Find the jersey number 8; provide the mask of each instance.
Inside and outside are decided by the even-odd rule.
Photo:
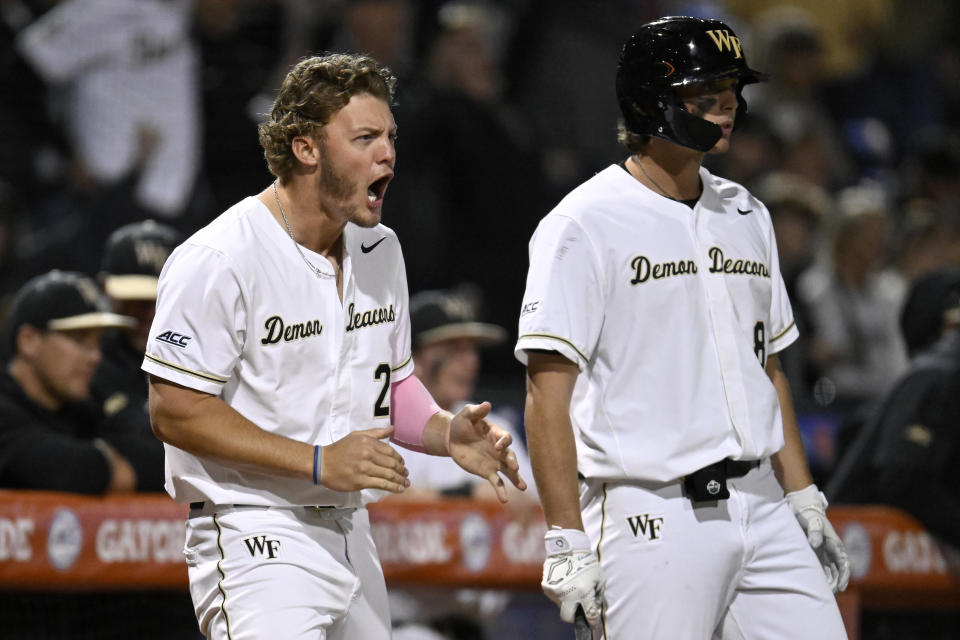
[[[762,321],[758,321],[755,325],[754,330],[754,351],[762,367],[765,367],[766,362],[765,329],[764,323]]]

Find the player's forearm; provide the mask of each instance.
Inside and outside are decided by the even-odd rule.
[[[449,455],[449,428],[452,417],[448,412],[442,410],[433,398],[429,391],[415,375],[411,375],[391,385],[391,416],[394,429],[393,442],[411,450],[436,455]]]
[[[569,403],[577,368],[561,370],[551,369],[531,356],[531,364],[528,370],[525,415],[525,426],[532,469],[548,527],[555,525],[565,528],[583,529],[579,503],[576,444],[569,415]]]
[[[547,525],[582,530],[583,526],[579,505],[579,490],[577,478],[576,447],[568,417],[546,415],[531,406],[528,400],[525,423],[533,473]]]
[[[813,483],[798,425],[787,378],[780,365],[778,358],[774,355],[768,359],[766,371],[777,392],[782,416],[785,446],[770,458],[777,478],[785,492],[800,490]]]
[[[236,411],[217,397],[190,390],[151,377],[150,390],[150,411],[152,427],[158,438],[167,443],[197,456],[214,459],[238,468],[274,475],[313,479],[314,446],[265,431]]]

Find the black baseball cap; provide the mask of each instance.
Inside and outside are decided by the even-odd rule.
[[[152,220],[147,220],[122,226],[114,231],[106,241],[101,268],[105,291],[113,298],[124,300],[156,300],[158,277],[166,260],[175,247],[180,243],[180,234],[175,229]]]
[[[102,294],[93,279],[81,273],[53,270],[30,280],[22,286],[13,299],[6,325],[8,343],[13,353],[19,328],[26,323],[42,330],[55,330],[62,331],[93,328],[132,327],[137,322],[132,318],[110,312],[108,302]]]
[[[957,323],[958,319],[949,316],[960,312],[960,268],[948,267],[929,272],[918,277],[911,286],[901,311],[900,326],[908,350],[911,355],[935,342],[941,335],[947,320]]]
[[[497,325],[481,322],[476,319],[475,301],[468,296],[456,291],[442,290],[427,290],[416,294],[410,298],[410,314],[413,337],[413,348],[417,349],[439,341],[460,338],[472,339],[482,346],[493,346],[503,342],[507,336],[507,330]]]

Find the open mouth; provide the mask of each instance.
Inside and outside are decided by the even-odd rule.
[[[387,175],[369,184],[367,192],[368,204],[376,204],[382,201],[385,192],[388,184],[392,178],[392,175]]]

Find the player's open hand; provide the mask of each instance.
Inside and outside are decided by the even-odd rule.
[[[505,474],[518,489],[525,490],[526,484],[519,474],[519,466],[515,455],[509,447],[512,442],[512,437],[508,432],[486,420],[491,408],[489,401],[476,405],[468,404],[453,417],[450,424],[449,441],[450,456],[459,466],[472,473],[488,480],[494,489],[499,500],[504,503],[508,501],[506,487],[500,473]]]
[[[409,486],[408,473],[403,459],[395,449],[383,440],[393,436],[394,426],[383,427],[352,432],[343,438],[321,449],[320,485],[339,491],[353,491],[371,488],[399,493]]]

